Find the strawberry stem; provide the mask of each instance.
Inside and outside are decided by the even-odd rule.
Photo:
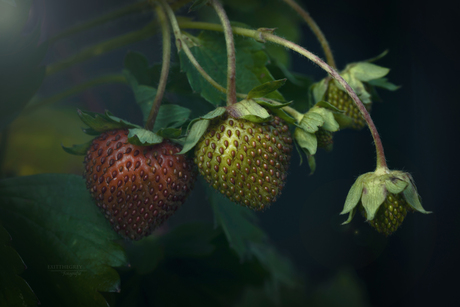
[[[329,44],[321,30],[309,13],[293,0],[282,0],[285,2],[295,10],[306,22],[319,41],[325,54],[327,63],[332,67],[336,69],[335,61],[330,48]]]
[[[236,95],[236,62],[235,49],[232,29],[230,23],[230,22],[222,5],[218,0],[214,0],[211,2],[219,17],[223,26],[226,43],[227,55],[227,106],[233,105],[237,102]]]
[[[170,65],[171,51],[171,34],[166,15],[164,10],[162,6],[157,5],[156,10],[157,14],[160,24],[162,33],[163,43],[163,52],[162,65],[160,79],[156,95],[145,126],[146,130],[152,131],[154,126],[157,115],[159,111],[160,107],[164,94],[168,77]]]
[[[223,93],[227,93],[227,89],[223,87],[214,80],[201,66],[193,55],[184,39],[183,39],[179,24],[172,9],[165,0],[159,0],[166,12],[169,18],[173,31],[174,35],[176,39],[176,44],[178,51],[183,50],[186,55],[192,64],[206,81],[207,81],[215,88],[219,91]],[[244,99],[248,95],[237,93],[236,92],[236,96]],[[223,29],[221,26],[221,32]]]
[[[260,41],[269,41],[281,45],[298,53],[306,57],[315,63],[328,73],[333,78],[339,83],[341,84],[357,106],[364,118],[371,132],[376,147],[377,159],[377,171],[385,172],[388,170],[383,147],[379,134],[370,115],[354,91],[336,71],[335,69],[330,66],[317,56],[304,48],[292,42],[265,31],[259,31],[237,27],[231,27],[234,34],[255,38]],[[180,25],[183,28],[204,29],[202,30],[224,31],[221,25],[203,22],[181,22]]]

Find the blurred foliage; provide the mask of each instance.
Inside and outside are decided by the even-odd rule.
[[[81,157],[72,156],[68,154],[61,148],[61,144],[68,146],[85,142],[90,139],[82,133],[80,128],[85,126],[78,117],[76,110],[61,108],[50,108],[41,108],[33,113],[23,115],[10,125],[9,132],[10,132],[5,161],[5,172],[10,175],[22,176],[43,173],[69,173],[82,174],[83,167]]]

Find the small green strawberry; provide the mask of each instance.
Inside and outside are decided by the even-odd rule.
[[[84,163],[86,183],[91,195],[112,225],[114,229],[124,237],[133,240],[138,240],[150,234],[170,217],[185,201],[193,186],[196,176],[192,161],[184,155],[176,155],[182,149],[177,145],[169,141],[147,147],[134,145],[128,142],[128,130],[123,129],[104,132],[95,138],[87,152]]]
[[[366,123],[358,108],[350,96],[344,91],[340,89],[335,85],[335,81],[331,80],[328,85],[326,93],[325,100],[340,110],[344,111],[345,115],[352,119],[351,128],[359,130],[365,127]],[[372,105],[372,101],[364,104],[368,112],[370,112]]]
[[[378,232],[388,236],[397,230],[402,223],[407,213],[413,210],[401,194],[393,194],[389,193],[385,200],[376,213],[374,219],[369,221],[370,225],[378,231]],[[359,209],[362,215],[367,219],[367,214],[364,208],[360,202]]]
[[[195,148],[195,162],[198,166],[199,171],[212,186],[226,196],[232,201],[248,207],[254,210],[263,210],[276,200],[284,186],[293,146],[293,141],[288,127],[280,118],[276,117],[270,122],[256,123],[247,120],[234,118],[227,113],[212,120]]]
[[[326,130],[322,128],[319,128],[317,132],[315,133],[317,138],[318,146],[318,148],[322,148],[328,151],[332,150],[333,144],[333,133],[330,131]]]
[[[411,175],[400,171],[391,171],[385,167],[379,168],[374,172],[370,172],[359,176],[349,191],[343,210],[341,214],[349,214],[348,220],[342,224],[346,224],[351,221],[358,208],[371,226],[381,233],[387,236],[395,232],[402,223],[408,211],[417,211],[426,214],[430,213],[422,207],[418,193]]]

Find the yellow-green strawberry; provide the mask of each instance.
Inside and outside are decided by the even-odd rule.
[[[276,200],[284,186],[291,156],[293,141],[288,127],[280,118],[276,117],[270,122],[260,123],[255,123],[247,120],[234,118],[229,115],[225,114],[223,116],[213,119],[208,128],[195,147],[195,162],[198,166],[199,171],[207,181],[217,190],[228,197],[232,201],[248,207],[254,210],[262,210],[268,207]]]
[[[344,111],[347,116],[351,118],[352,121],[351,128],[359,130],[366,126],[366,123],[358,108],[350,96],[344,91],[340,89],[335,85],[335,81],[331,80],[328,85],[326,93],[325,100],[340,110]],[[372,102],[363,104],[370,113]]]
[[[379,208],[373,220],[368,221],[372,227],[376,229],[378,232],[388,236],[397,230],[402,223],[408,212],[413,211],[413,210],[401,194],[392,194],[390,193],[382,204]],[[361,203],[359,205],[359,209],[362,215],[367,219],[367,215]]]

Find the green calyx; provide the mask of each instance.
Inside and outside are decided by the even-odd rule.
[[[414,210],[425,214],[432,213],[427,211],[422,207],[418,193],[415,184],[411,175],[401,171],[389,171],[388,169],[372,172],[360,175],[351,188],[346,199],[343,211],[339,214],[349,214],[348,219],[343,224],[349,223],[352,219],[358,207],[358,203],[362,205],[367,221],[373,221],[377,212],[383,203],[387,200],[388,196],[400,197],[402,201],[407,202],[408,206]]]
[[[175,105],[162,105],[157,116],[156,123],[153,131],[146,130],[140,126],[119,118],[107,111],[103,114],[78,110],[78,114],[80,118],[88,127],[82,129],[84,133],[93,136],[99,135],[107,131],[124,129],[129,130],[128,141],[129,143],[140,146],[148,146],[162,143],[165,138],[181,144],[180,138],[182,134],[181,126],[187,122],[191,110]],[[69,147],[62,146],[64,150],[68,153],[76,155],[85,155],[88,149],[91,145],[91,141],[86,143]]]
[[[339,125],[334,116],[334,109],[320,106],[321,105],[327,106],[327,103],[323,102],[314,106],[306,113],[301,116],[298,120],[297,126],[294,132],[294,138],[298,145],[307,156],[312,174],[314,170],[314,159],[313,157],[316,153],[318,146],[318,133],[320,130],[330,132],[334,132],[339,130]]]

